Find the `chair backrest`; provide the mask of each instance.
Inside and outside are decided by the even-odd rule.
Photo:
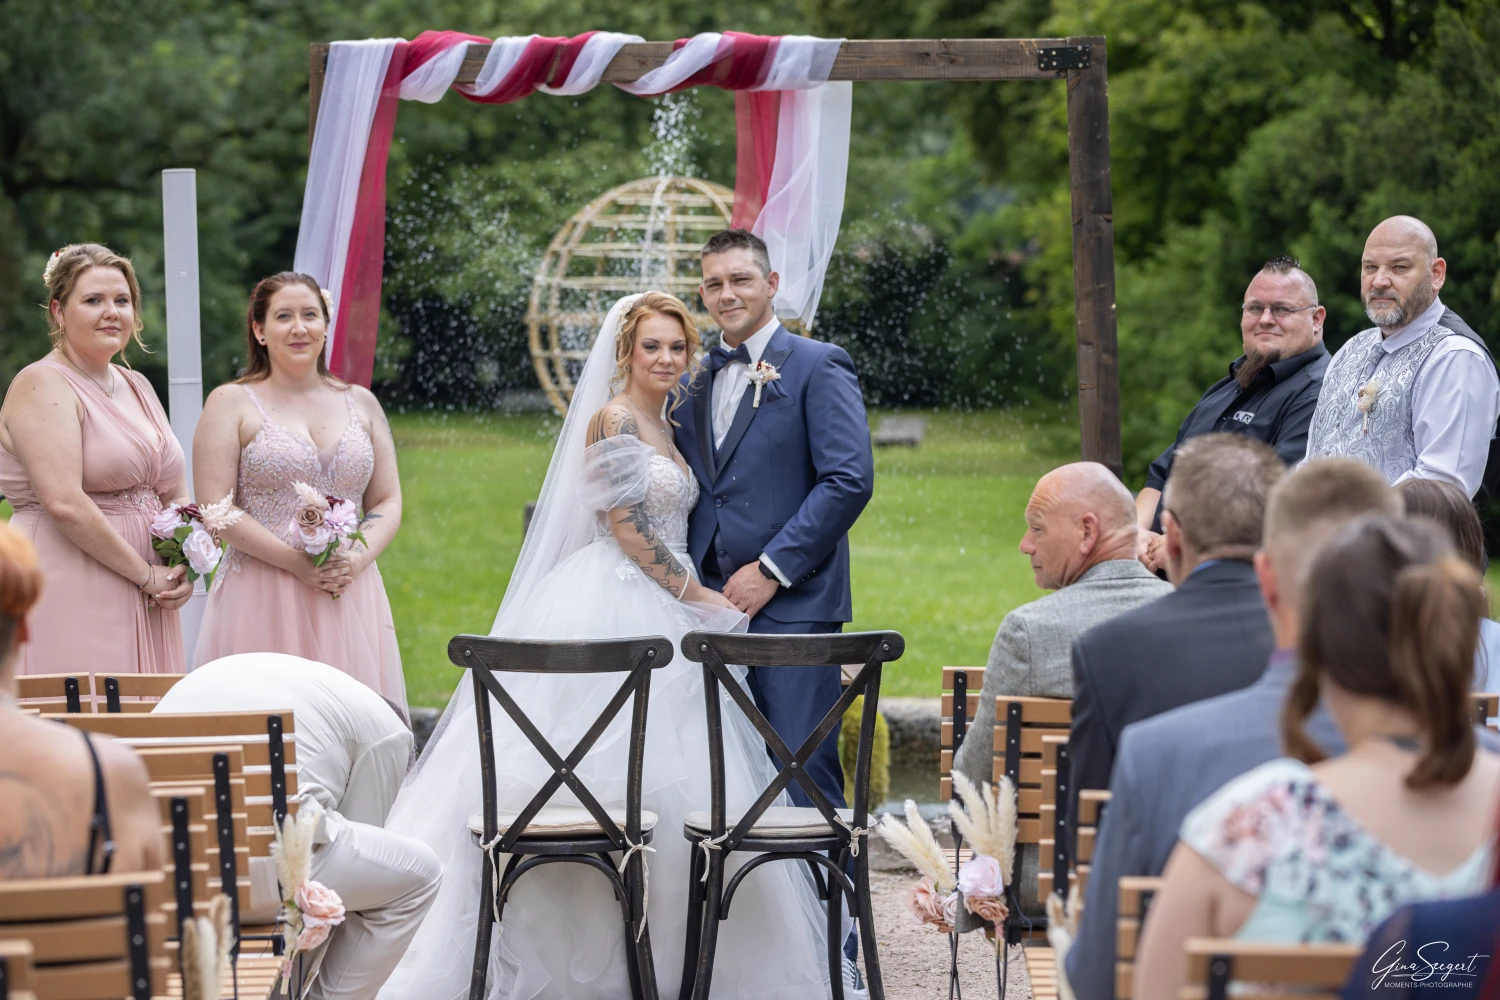
[[[24,940],[0,940],[0,1000],[35,1000],[34,985],[33,950],[29,942]]]
[[[1069,799],[1070,768],[1067,733],[1042,735],[1042,760],[1039,789],[1018,789],[1018,815],[1032,812],[1033,802],[1040,822],[1038,887],[1038,899],[1044,899],[1054,889],[1065,897],[1068,892],[1073,865],[1065,835],[1067,823],[1066,807]]]
[[[460,635],[449,641],[449,660],[471,671],[479,739],[483,805],[483,842],[494,843],[496,852],[508,855],[533,819],[565,784],[619,851],[642,843],[641,818],[642,775],[651,672],[672,662],[674,650],[663,636],[566,642],[513,640],[484,636]],[[584,735],[566,756],[559,754],[509,694],[498,676],[510,673],[553,674],[628,674]],[[490,699],[498,703],[553,771],[497,842],[498,803],[494,769],[494,733]],[[633,703],[626,779],[625,824],[623,831],[576,773],[578,766],[629,700]]]
[[[157,701],[164,697],[186,674],[132,674],[110,675],[95,673],[93,677],[94,692],[104,700],[102,706],[96,705],[96,709],[111,713],[128,712],[151,712]]]
[[[1238,993],[1230,988],[1233,983],[1253,983],[1255,998],[1284,998],[1288,1000],[1336,1000],[1356,961],[1363,951],[1363,944],[1286,945],[1232,940],[1195,938],[1187,940],[1188,981],[1181,994],[1182,1000],[1227,1000]]]
[[[1077,841],[1074,874],[1078,892],[1077,906],[1081,912],[1091,871],[1093,853],[1096,847],[1098,832],[1110,794],[1108,790],[1083,789],[1078,792]]]
[[[870,772],[882,666],[904,654],[904,637],[890,631],[818,635],[759,635],[697,631],[684,635],[680,647],[686,659],[703,664],[711,775],[710,838],[724,837],[722,849],[732,852],[792,780],[796,781],[836,834],[853,845],[855,831],[864,831],[867,821]],[[798,749],[789,749],[726,664],[789,669],[835,666],[860,660],[864,665]],[[726,827],[724,751],[719,692],[721,685],[758,732],[780,764],[776,775],[730,831]],[[852,818],[847,826],[804,768],[814,751],[839,727],[849,706],[860,696],[864,696],[853,786]]]
[[[217,870],[217,857],[211,857],[208,848],[210,832],[215,827],[208,815],[208,805],[213,801],[212,786],[153,788],[152,793],[162,814],[163,835],[169,847],[164,869],[171,885],[173,901],[165,906],[175,929],[189,916],[206,916],[211,893],[210,878]]]
[[[148,1000],[165,993],[171,963],[166,952],[168,921],[161,909],[168,889],[161,871],[0,882],[0,941],[29,941],[33,954],[35,993],[44,1000]]]
[[[1164,883],[1160,877],[1128,877],[1120,877],[1118,894],[1115,977],[1116,985],[1115,994],[1118,1000],[1132,1000],[1134,964],[1142,926],[1156,894]]]
[[[969,725],[977,709],[985,667],[943,666],[942,671],[942,685],[939,775],[941,801],[948,801],[952,796],[951,770],[953,758],[967,733]]]
[[[74,713],[95,711],[91,676],[87,673],[61,673],[52,674],[21,675],[16,678],[18,704],[23,708],[37,710],[47,713]]]

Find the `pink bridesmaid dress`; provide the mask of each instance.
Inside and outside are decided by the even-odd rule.
[[[285,653],[328,664],[354,677],[406,712],[406,699],[399,649],[390,606],[377,564],[370,564],[336,600],[327,592],[309,586],[292,574],[230,548],[214,581],[193,659],[196,666],[233,654],[256,652]],[[252,387],[242,387],[262,416],[262,427],[241,451],[235,503],[285,543],[292,544],[291,522],[298,503],[295,482],[302,481],[325,493],[360,505],[375,465],[373,441],[355,413],[352,392],[347,392],[348,426],[329,454],[322,454],[312,441],[270,419]]]
[[[20,674],[80,672],[117,673],[183,673],[185,660],[178,612],[149,606],[133,581],[123,578],[74,545],[44,510],[20,460],[0,447],[0,491],[16,510],[9,524],[30,539],[38,553],[45,580],[41,598],[29,616],[31,640],[20,649]],[[61,371],[82,403],[82,487],[113,527],[147,562],[161,563],[151,546],[150,523],[163,506],[161,496],[179,487],[185,471],[184,455],[154,392],[144,375],[116,365],[115,369],[151,419],[154,434],[146,435],[96,383],[50,356],[34,363]]]

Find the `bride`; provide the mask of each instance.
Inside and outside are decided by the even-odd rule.
[[[583,369],[533,519],[491,634],[518,639],[581,640],[660,634],[674,643],[690,630],[744,631],[747,620],[721,595],[702,586],[687,554],[687,521],[700,489],[673,444],[672,411],[681,400],[680,380],[700,346],[696,328],[683,302],[662,292],[645,292],[614,303]],[[380,994],[381,1000],[458,1000],[468,995],[483,857],[467,829],[467,819],[482,809],[472,685],[460,682],[433,737],[394,805],[386,828],[423,840],[445,866],[441,890],[409,950]],[[546,865],[523,876],[509,894],[489,962],[489,999],[616,1000],[629,995],[621,914],[605,878],[581,865]],[[690,851],[697,848],[681,836],[684,816],[709,802],[708,752],[701,667],[680,657],[652,674],[642,805],[659,816],[649,858],[648,917],[660,996],[677,996],[682,974]],[[827,917],[801,865],[762,865],[740,888],[718,941],[713,996],[821,1000],[830,994],[824,944]],[[615,688],[585,675],[514,675],[503,682],[519,705],[559,752],[566,754],[600,712]],[[762,740],[724,695],[727,807],[746,808],[775,773]],[[498,808],[521,809],[552,771],[505,713],[494,712]],[[629,711],[619,714],[576,770],[606,808],[623,804]],[[560,792],[553,804],[574,804]]]

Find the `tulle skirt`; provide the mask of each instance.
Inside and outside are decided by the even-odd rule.
[[[216,576],[202,622],[194,656],[195,667],[226,656],[243,653],[272,652],[292,655],[331,665],[367,685],[406,714],[407,706],[401,660],[391,609],[377,564],[372,563],[346,588],[339,599],[306,584],[288,572],[241,553],[230,552]]]
[[[436,735],[394,805],[386,828],[420,839],[434,849],[445,868],[440,893],[404,959],[380,993],[381,1000],[457,1000],[467,995],[477,923],[483,855],[467,829],[467,818],[482,811],[478,743],[471,682],[466,677],[450,702]],[[629,996],[622,915],[604,875],[579,865],[547,865],[523,875],[508,897],[490,961],[488,997],[509,1000],[617,1000]],[[690,850],[681,830],[686,812],[709,808],[710,788],[702,667],[678,656],[652,673],[643,782],[643,807],[659,815],[650,853],[648,918],[659,991],[664,998],[678,994],[684,954]],[[494,631],[511,638],[577,640],[662,634],[676,645],[688,630],[745,628],[740,614],[677,602],[629,562],[612,539],[603,538],[571,555],[528,596],[512,602]],[[712,996],[793,1000],[828,997],[826,916],[803,864],[780,863],[761,866],[739,887],[719,938]],[[498,679],[559,753],[566,756],[619,687],[624,675],[504,675]],[[499,809],[520,810],[552,772],[499,705],[492,704]],[[764,744],[727,696],[722,696],[728,809],[746,808],[774,775]],[[630,708],[628,703],[577,768],[578,775],[607,808],[624,803]],[[575,800],[559,792],[553,804],[573,804]],[[748,855],[732,856],[731,873]]]

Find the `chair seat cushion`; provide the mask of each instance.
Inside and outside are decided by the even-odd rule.
[[[822,813],[817,808],[807,807],[775,806],[768,808],[751,829],[749,836],[759,838],[773,838],[790,839],[804,837],[832,835],[832,829]],[[684,822],[685,830],[706,835],[710,830],[711,817],[709,811],[694,811],[687,815]],[[743,812],[730,812],[726,818],[726,829],[732,830],[743,816]],[[852,826],[852,809],[840,809],[836,812],[844,821]]]
[[[601,827],[587,809],[580,806],[548,806],[539,811],[526,828],[524,836],[543,837],[558,837],[574,835],[603,834]],[[520,814],[518,810],[502,810],[497,812],[498,832],[505,833]],[[484,815],[477,813],[468,818],[467,828],[474,835],[483,836]],[[659,820],[656,814],[646,810],[641,810],[641,826],[643,831],[652,830]],[[623,829],[626,817],[624,808],[609,807],[606,814]]]

